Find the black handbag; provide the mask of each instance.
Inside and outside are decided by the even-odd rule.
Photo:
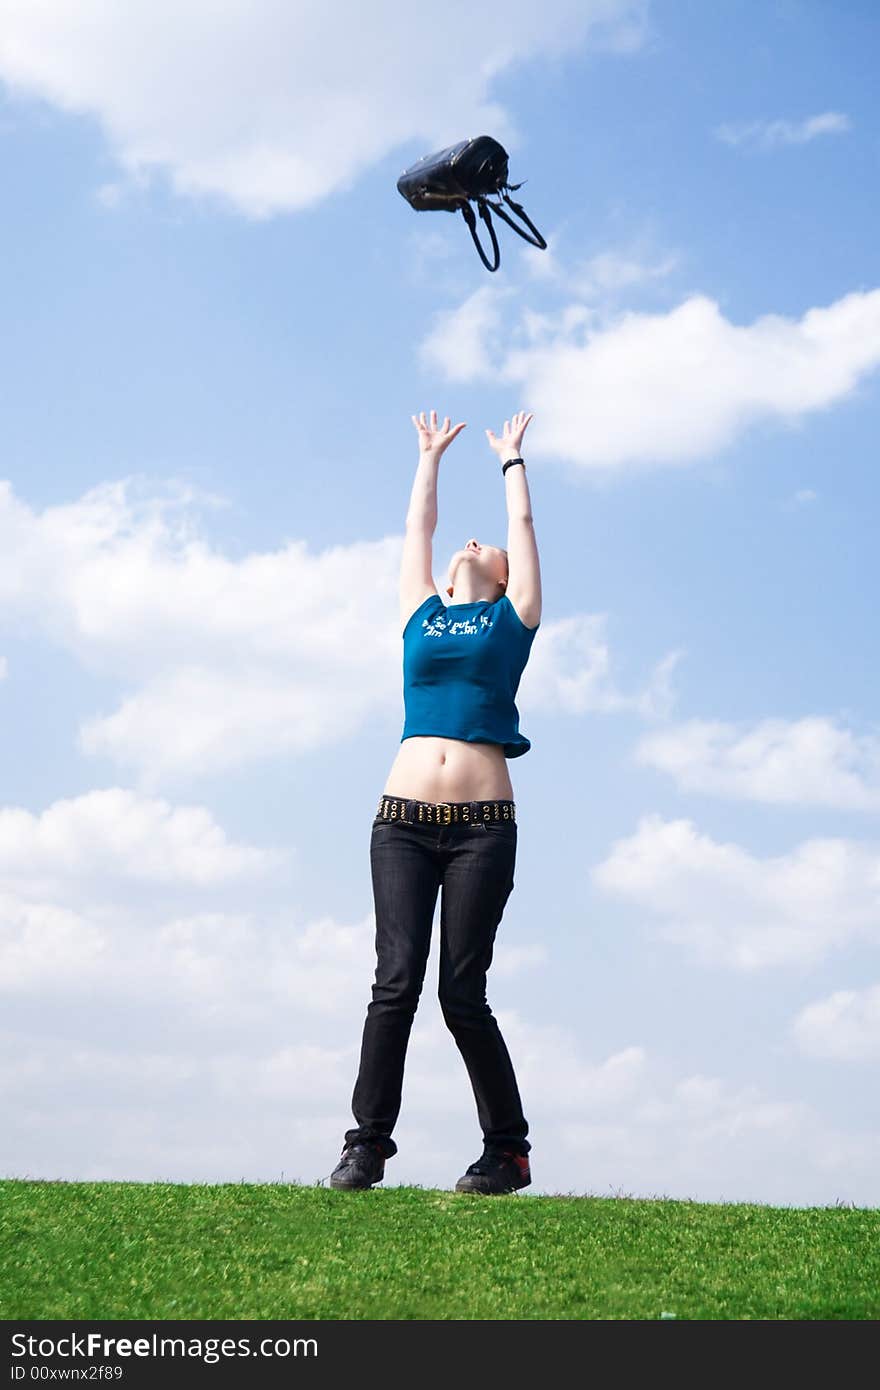
[[[490,213],[491,208],[526,241],[540,249],[546,249],[547,243],[520,205],[509,197],[508,190],[515,191],[524,185],[508,183],[508,154],[497,140],[485,135],[463,141],[420,160],[402,173],[397,182],[397,189],[415,210],[433,210],[462,211],[481,259],[489,271],[496,271],[500,262],[500,252]],[[490,264],[479,240],[471,199],[477,203],[480,217],[486,223],[494,250],[494,264]],[[531,237],[518,226],[499,203],[488,201],[488,194],[499,194],[535,235]]]

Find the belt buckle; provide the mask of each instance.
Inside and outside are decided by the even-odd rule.
[[[443,811],[445,812],[445,818],[438,822],[439,824],[446,825],[451,824],[452,816],[451,803],[435,803],[435,808],[438,812]]]

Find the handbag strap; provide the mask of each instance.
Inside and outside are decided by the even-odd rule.
[[[500,261],[500,252],[498,242],[489,211],[489,205],[480,197],[479,202],[480,216],[487,226],[494,250],[495,264],[490,263],[480,243],[476,227],[476,220],[473,210],[468,202],[462,202],[461,210],[469,228],[476,248],[485,267],[492,272],[497,271]]]
[[[504,190],[501,195],[518,216],[524,221],[534,234],[532,238],[518,226],[498,203],[486,203],[490,207],[528,243],[541,249],[547,249],[547,243],[541,234],[528,217],[522,206],[510,198]],[[511,186],[517,188],[522,185]],[[481,212],[483,201],[481,198]]]

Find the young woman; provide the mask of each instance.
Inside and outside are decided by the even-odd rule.
[[[424,979],[437,896],[441,887],[439,996],[443,1015],[465,1062],[474,1093],[484,1144],[483,1154],[456,1183],[456,1191],[506,1193],[530,1184],[528,1129],[510,1057],[485,993],[495,934],[514,883],[517,836],[513,792],[506,760],[527,753],[531,743],[521,732],[514,698],[542,615],[539,563],[521,444],[532,415],[518,411],[499,438],[486,429],[487,441],[500,462],[509,520],[507,551],[470,539],[448,564],[448,605],[439,596],[432,577],[432,538],[437,522],[437,476],[442,453],[466,425],[438,427],[436,411],[411,418],[419,434],[419,461],[410,501],[400,575],[400,619],[403,632],[405,725],[373,825],[370,852],[375,915],[377,963],[352,1101],[356,1126],[345,1133],[341,1160],[330,1177],[333,1188],[367,1188],[384,1177],[385,1160],[398,1152],[391,1135],[400,1109],[406,1049]]]

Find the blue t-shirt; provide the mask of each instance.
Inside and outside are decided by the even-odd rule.
[[[526,628],[506,594],[497,600],[445,605],[439,594],[431,594],[412,614],[403,632],[403,660],[405,721],[401,741],[413,736],[438,736],[472,742],[501,743],[508,759],[528,752],[531,742],[520,732],[515,697],[538,627]]]

